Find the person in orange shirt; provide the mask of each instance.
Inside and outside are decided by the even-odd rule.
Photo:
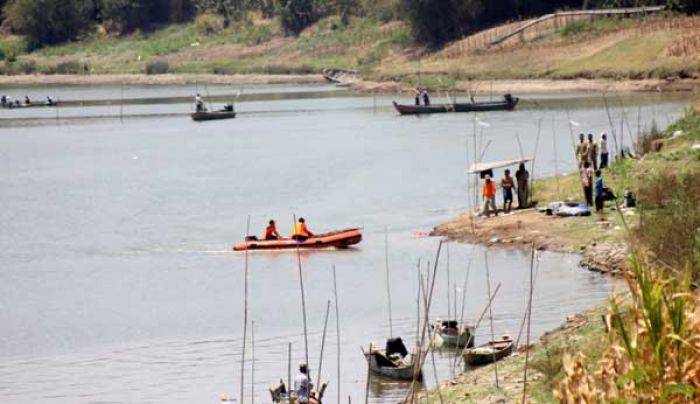
[[[302,241],[314,236],[308,229],[305,223],[305,219],[302,217],[300,217],[295,225],[293,234],[292,238],[296,240]]]
[[[498,215],[495,201],[496,189],[496,184],[491,180],[490,175],[485,175],[485,181],[482,187],[482,194],[483,202],[482,213],[486,215],[486,217],[490,217],[490,210],[492,210],[496,216]]]
[[[267,240],[276,240],[281,239],[281,237],[276,228],[276,225],[274,220],[270,220],[268,225],[265,231],[265,235],[264,239]]]

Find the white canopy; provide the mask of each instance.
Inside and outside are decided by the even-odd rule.
[[[532,160],[532,158],[525,158],[521,159],[517,159],[493,162],[483,162],[472,164],[468,172],[470,173],[477,174],[484,171],[516,165],[527,162]]]

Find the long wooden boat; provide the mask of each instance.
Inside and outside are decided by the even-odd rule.
[[[466,325],[459,329],[457,320],[438,320],[433,326],[436,334],[440,336],[443,342],[443,345],[453,347],[465,347],[470,348],[474,346],[474,332],[475,330],[473,326]]]
[[[386,348],[382,349],[377,344],[371,343],[369,351],[362,351],[368,363],[369,369],[373,373],[389,378],[401,380],[413,380],[415,376],[418,380],[422,380],[422,369],[416,369],[416,358],[414,353],[409,355],[401,338],[387,339]]]
[[[234,251],[255,250],[275,250],[294,249],[298,248],[303,249],[345,248],[359,243],[362,239],[361,229],[355,228],[343,230],[316,235],[305,240],[301,241],[289,238],[274,240],[259,240],[253,237],[249,238],[245,241],[234,246]]]
[[[191,116],[194,121],[204,121],[226,119],[231,119],[236,117],[236,112],[231,110],[227,110],[223,110],[215,111],[200,111],[192,113]]]
[[[463,354],[465,362],[466,363],[471,366],[476,366],[491,363],[502,359],[510,355],[514,348],[514,341],[508,336],[504,336],[499,340],[491,341],[473,348],[466,349]]]
[[[18,104],[14,103],[7,103],[2,105],[2,107],[9,109],[27,108],[42,107],[54,107],[58,106],[59,102],[58,101],[54,101],[50,103],[43,101],[45,102],[33,102],[28,104],[26,103],[22,103]]]
[[[519,101],[519,98],[506,94],[503,101],[489,102],[459,103],[427,105],[429,106],[419,105],[413,105],[399,104],[393,100],[394,108],[402,115],[411,115],[439,113],[458,112],[478,112],[504,110],[513,110]]]

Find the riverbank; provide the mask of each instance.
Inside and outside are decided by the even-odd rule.
[[[229,75],[209,74],[171,74],[151,75],[136,73],[129,74],[57,74],[53,75],[41,74],[19,75],[8,76],[0,74],[0,85],[9,86],[60,85],[179,85],[200,83],[205,84],[240,85],[289,84],[320,84],[328,82],[320,75],[298,74],[233,74]]]

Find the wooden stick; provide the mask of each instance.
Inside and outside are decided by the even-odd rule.
[[[530,176],[530,180],[527,188],[528,194],[526,200],[530,203],[534,195],[534,189],[533,185],[534,181],[534,169],[539,142],[540,137],[541,133],[541,129],[542,119],[538,119],[538,130],[534,148],[533,156],[531,164]]]
[[[529,293],[527,313],[528,313],[526,341],[525,363],[524,376],[522,403],[524,404],[526,400],[527,394],[527,388],[528,366],[530,347],[530,333],[531,317],[532,301],[534,285],[533,282],[533,273],[535,250],[534,244],[532,244],[531,257],[530,269],[529,286]]]
[[[302,304],[303,325],[305,348],[305,364],[309,367],[308,341],[307,320],[305,298],[305,294],[304,289],[302,268],[299,248],[297,246],[297,253],[298,269],[300,285],[300,289]]]
[[[246,344],[248,320],[248,262],[249,256],[247,247],[244,252],[244,319],[243,336],[242,347],[241,362],[240,389],[241,387],[240,396],[240,402],[243,404],[245,397],[244,393],[245,381],[245,364]],[[246,224],[246,238],[249,234],[250,226],[250,216],[248,214]]]
[[[440,385],[438,379],[436,364],[435,360],[434,349],[430,349],[432,365],[434,377],[436,381],[436,391],[437,389],[439,399],[441,404],[444,402],[441,392]],[[424,287],[421,287],[423,293],[422,294],[424,305],[427,309],[428,305],[429,307],[428,303],[427,298]],[[435,335],[431,327],[428,327],[428,340],[432,341]],[[429,316],[429,313],[427,311],[425,314],[426,320]]]
[[[321,383],[321,376],[322,370],[323,356],[325,345],[325,341],[326,337],[328,320],[331,301],[328,299],[324,323],[322,338],[322,343],[320,352],[319,365],[317,383],[315,388],[320,389]]]
[[[371,377],[371,368],[370,363],[372,359],[371,356],[372,349],[372,345],[370,342],[367,358],[367,374],[366,381],[365,400],[365,404],[369,404],[369,393]]]
[[[255,341],[254,330],[255,322],[251,320],[251,378],[251,404],[254,404],[255,396],[254,388],[255,382]]]
[[[450,276],[450,260],[449,245],[449,241],[446,245],[446,270],[447,292],[447,321],[451,320],[451,309],[450,288],[451,283]],[[456,312],[455,315],[456,317]]]
[[[288,385],[287,389],[288,393],[288,397],[289,397],[293,388],[292,386],[291,375],[292,345],[291,341],[288,344],[288,375],[287,382],[288,380]]]
[[[605,94],[602,95],[606,112],[610,126],[611,130],[611,135],[614,141],[615,149],[615,155],[616,155],[620,152],[618,145],[617,136],[615,130],[615,128],[610,111],[606,96],[605,97]]]
[[[386,279],[386,283],[388,306],[388,311],[390,334],[390,338],[393,338],[392,308],[391,301],[391,289],[390,285],[391,283],[390,278],[390,274],[388,250],[388,229],[385,225],[385,257]]]
[[[491,294],[490,273],[488,263],[488,253],[485,249],[484,255],[486,271],[486,275],[487,289],[488,296],[492,295]],[[495,341],[495,334],[493,324],[493,319],[492,306],[493,305],[489,304],[489,311],[490,329],[491,333],[492,341]],[[498,390],[499,386],[498,369],[495,354],[495,350],[493,350],[493,359],[496,387]]]
[[[558,198],[561,198],[560,181],[558,173],[558,165],[557,146],[556,139],[557,135],[555,125],[554,117],[552,117],[553,150],[554,158],[554,170],[556,181],[557,190],[557,194]]]
[[[333,266],[333,282],[334,300],[336,323],[337,362],[337,396],[338,403],[340,403],[341,397],[341,346],[340,327],[339,312],[338,297],[336,277],[336,269],[334,264]]]

